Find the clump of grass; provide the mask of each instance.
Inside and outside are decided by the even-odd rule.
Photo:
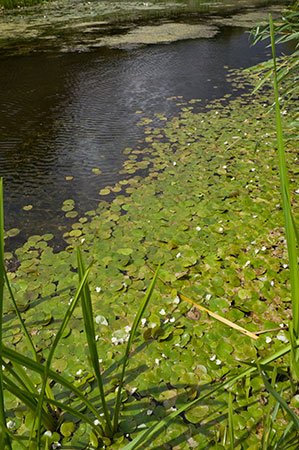
[[[79,280],[77,289],[53,342],[47,360],[42,364],[37,356],[37,353],[29,333],[18,309],[17,304],[6,273],[4,262],[4,230],[3,207],[3,180],[0,179],[0,332],[0,424],[2,431],[0,438],[0,449],[12,449],[12,440],[18,440],[19,444],[25,448],[34,448],[41,449],[43,444],[42,435],[43,430],[55,431],[60,426],[63,419],[63,413],[67,412],[90,425],[96,436],[112,438],[117,433],[119,425],[121,397],[127,364],[138,326],[152,295],[159,270],[157,270],[149,287],[140,305],[131,329],[123,361],[121,375],[118,387],[113,414],[108,409],[97,349],[94,325],[94,318],[90,292],[87,280],[91,267],[85,269],[83,260],[79,247],[77,251],[77,259]],[[96,408],[82,393],[79,389],[62,376],[51,370],[51,364],[54,354],[72,315],[81,298],[81,302],[83,319],[89,354],[101,401],[101,409]],[[2,335],[2,327],[4,288],[5,282],[14,306],[15,311],[33,354],[33,359],[26,357],[14,350],[9,349],[3,344]],[[28,439],[28,447],[24,446],[21,438],[11,433],[7,426],[3,393],[5,388],[14,395],[30,409],[34,414],[31,433]],[[55,399],[49,386],[49,380],[59,383],[73,393],[94,414],[94,421],[89,416],[70,406]],[[42,380],[42,387],[40,393],[25,372],[24,367],[38,374]]]

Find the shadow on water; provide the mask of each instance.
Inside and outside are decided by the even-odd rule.
[[[228,68],[248,67],[264,59],[268,52],[263,43],[250,48],[247,33],[242,29],[225,27],[215,38],[181,41],[165,45],[153,45],[133,50],[115,50],[103,48],[91,53],[74,53],[51,55],[42,54],[7,58],[1,68],[0,81],[2,88],[0,110],[2,117],[0,125],[0,176],[4,176],[5,196],[6,230],[16,226],[22,230],[21,235],[6,240],[6,249],[14,249],[30,235],[52,232],[57,236],[70,226],[74,219],[66,219],[61,209],[62,203],[67,198],[74,199],[79,214],[94,208],[101,199],[98,193],[100,189],[123,178],[119,173],[125,158],[123,150],[127,147],[145,146],[143,128],[137,125],[141,117],[153,118],[154,113],[163,113],[169,118],[175,116],[179,108],[176,103],[167,101],[167,97],[180,96],[187,101],[194,98],[201,99],[202,109],[208,101],[233,93],[235,89],[226,78]],[[91,171],[97,167],[103,172],[97,176]],[[22,207],[32,204],[32,210],[25,211]],[[163,126],[163,123],[153,122],[154,126]]]

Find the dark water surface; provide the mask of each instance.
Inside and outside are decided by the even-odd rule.
[[[138,140],[143,139],[143,128],[136,125],[141,117],[152,117],[154,113],[165,113],[170,119],[176,112],[175,102],[165,101],[168,96],[183,96],[184,100],[201,98],[204,103],[232,92],[233,86],[226,81],[227,70],[224,66],[231,68],[247,67],[264,59],[269,52],[264,43],[250,48],[247,33],[242,29],[225,28],[215,38],[182,41],[166,45],[155,45],[133,50],[116,50],[100,49],[96,52],[49,55],[43,54],[5,58],[0,61],[0,84],[1,88],[0,109],[0,175],[4,177],[5,193],[5,228],[19,227],[23,234],[6,241],[9,247],[15,247],[28,235],[57,231],[58,226],[68,227],[74,219],[65,219],[61,208],[63,200],[71,197],[76,203],[76,210],[80,213],[95,207],[100,200],[98,193],[101,188],[120,179],[119,171],[126,157],[122,152],[126,146],[136,146]],[[97,176],[92,173],[92,168],[101,168],[102,174]],[[24,212],[23,207],[29,204],[33,206],[32,210]],[[142,110],[145,114],[137,115],[136,110]],[[65,177],[74,177],[70,182]]]

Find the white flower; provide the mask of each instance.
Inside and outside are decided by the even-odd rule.
[[[99,339],[99,335],[95,335],[95,341],[98,341]]]
[[[163,353],[162,352],[161,356],[166,359],[167,359],[167,356]]]
[[[159,366],[160,362],[160,361],[157,357],[155,360],[155,364]]]
[[[104,361],[101,359],[98,360],[100,364]]]
[[[277,335],[277,339],[281,341],[282,342],[286,343],[288,342],[288,338],[286,337],[284,333],[279,334]]]
[[[273,285],[275,284],[273,280],[270,282],[271,286],[275,286]]]
[[[218,111],[216,111],[215,114],[218,114]]]
[[[52,448],[55,449],[59,449],[57,448],[61,447],[61,444],[59,442],[55,442],[52,444]]]
[[[175,407],[171,407],[170,410],[173,411],[177,411],[177,408]]]
[[[94,420],[94,425],[97,425],[95,426],[100,425],[100,421],[97,419]]]
[[[175,320],[175,317],[173,317],[169,320],[172,324]]]
[[[208,300],[208,302],[211,298],[211,294],[207,294],[206,296],[206,300]]]
[[[73,298],[70,298],[69,302],[68,303],[70,306],[73,300]]]
[[[284,328],[284,324],[282,323],[280,324],[279,325],[280,328]]]
[[[112,336],[111,341],[113,345],[117,345],[118,343],[118,339],[115,337],[113,337]]]
[[[131,326],[126,326],[125,328],[125,332],[128,333],[131,331]]]
[[[251,168],[250,171],[253,172],[257,169],[254,168]]]
[[[288,265],[287,264],[283,264],[283,268],[288,268]]]
[[[131,394],[133,394],[137,391],[137,387],[133,387],[131,390]]]
[[[179,258],[181,255],[180,251],[178,254],[177,252],[176,258]]]
[[[179,304],[180,302],[180,298],[177,296],[176,296],[173,301],[174,304]]]
[[[223,165],[222,168],[225,169],[228,167],[225,165]]]
[[[138,425],[137,428],[140,429],[146,428],[146,424],[143,423],[143,424]]]
[[[12,429],[15,425],[15,422],[13,420],[9,420],[7,423],[7,427],[8,429]]]
[[[76,373],[76,375],[80,376],[82,373],[82,369],[79,369]]]
[[[178,164],[175,162],[173,162],[173,166],[176,166]]]
[[[103,325],[108,326],[108,322],[106,318],[104,316],[100,315],[99,315],[95,318],[95,322],[98,324],[99,324]]]
[[[266,250],[266,247],[264,246],[262,246],[261,250],[264,251]]]
[[[196,229],[197,231],[201,231],[201,227],[197,226]]]
[[[248,267],[246,266],[250,265],[251,261],[249,260],[244,264],[243,268]]]
[[[259,216],[256,215],[252,215],[253,218],[257,218]]]
[[[216,359],[215,363],[217,364],[215,365],[221,365],[222,362],[220,361],[222,360]]]
[[[147,411],[147,415],[150,415],[154,412],[152,410],[148,409]]]
[[[281,111],[282,116],[283,115],[286,115],[287,113],[287,111],[285,110],[283,111]]]
[[[232,176],[231,181],[235,180],[235,177],[233,177]]]
[[[161,309],[159,312],[160,315],[165,315],[166,313],[164,309]]]
[[[213,361],[216,359],[216,355],[212,355],[214,356],[210,357],[210,360]]]
[[[165,324],[169,322],[169,318],[166,318],[163,323]]]
[[[101,287],[96,287],[95,289],[97,293],[101,292]]]
[[[298,194],[299,194],[299,189],[295,190],[295,193]]]
[[[85,239],[86,238],[82,238],[81,241],[81,243],[84,243]]]
[[[142,318],[141,321],[142,326],[144,326],[146,322],[146,318]]]
[[[224,145],[228,145],[228,141],[226,141],[225,140]]]
[[[271,337],[267,336],[266,339],[266,343],[270,343],[272,341]]]
[[[151,328],[155,328],[157,324],[156,323],[152,323],[150,326]]]
[[[255,239],[254,241],[251,241],[252,246],[253,245],[256,244],[256,243]]]
[[[257,249],[253,252],[256,254],[260,253],[259,252],[259,249]]]
[[[223,232],[223,227],[220,227],[218,231],[221,233]]]

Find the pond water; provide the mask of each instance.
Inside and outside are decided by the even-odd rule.
[[[7,240],[7,247],[15,248],[29,235],[50,232],[61,235],[57,230],[68,229],[73,220],[65,219],[61,207],[64,199],[74,198],[79,214],[95,207],[100,200],[99,190],[108,184],[112,184],[123,177],[119,172],[126,157],[122,151],[127,147],[143,146],[144,139],[143,128],[137,125],[141,117],[153,117],[153,113],[164,113],[169,119],[177,113],[178,105],[165,99],[172,96],[182,96],[184,100],[201,99],[202,105],[211,100],[233,92],[234,88],[226,79],[228,68],[237,68],[250,66],[264,59],[269,53],[264,44],[250,47],[245,29],[224,27],[214,38],[181,41],[165,45],[153,45],[131,50],[121,50],[102,48],[94,52],[58,54],[39,54],[2,58],[0,65],[1,104],[0,141],[0,175],[4,177],[5,211],[5,228],[19,227],[22,231],[20,235]],[[100,175],[93,174],[94,167],[103,171]],[[22,208],[32,204],[32,209],[26,211]]]

